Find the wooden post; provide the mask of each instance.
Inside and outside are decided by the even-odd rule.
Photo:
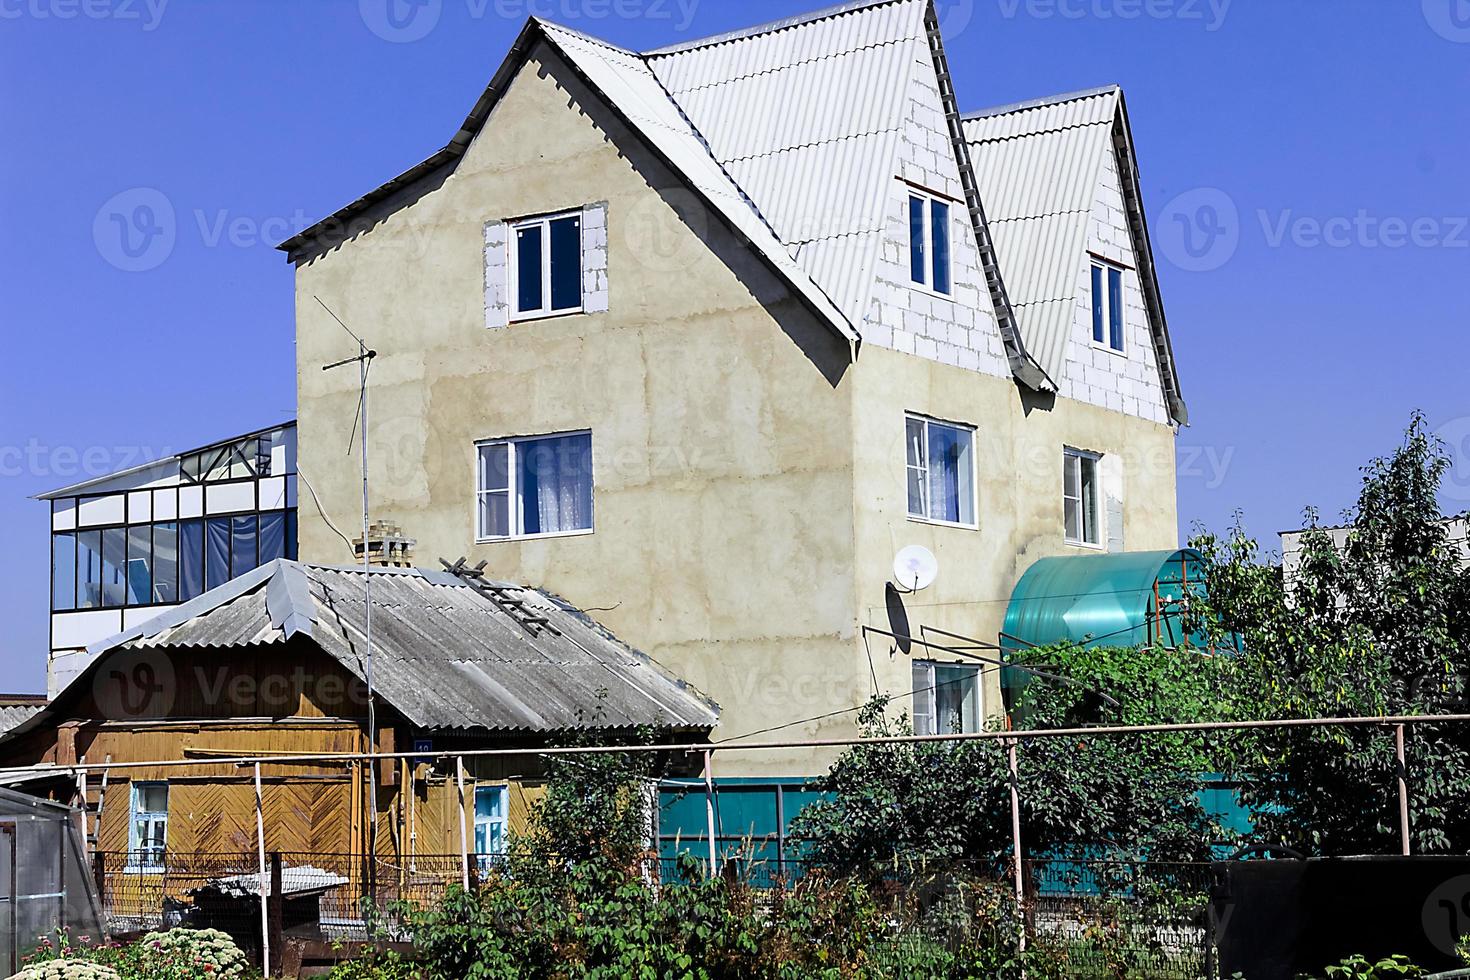
[[[1009,740],[1008,749],[1013,847],[1013,857],[1015,868],[1015,892],[1017,903],[1017,912],[1020,924],[1019,947],[1022,952],[1026,950],[1027,930],[1025,899],[1025,879],[1020,811],[1017,739]]]
[[[714,785],[712,773],[712,751],[707,748],[704,752],[704,765],[703,772],[705,787],[708,842],[708,856],[709,862],[708,877],[713,878],[717,873],[717,859],[716,820],[714,798]]]
[[[259,867],[259,890],[261,925],[261,940],[262,944],[261,965],[263,972],[269,974],[270,946],[268,875],[263,814],[263,794],[260,762],[255,762],[254,767],[255,803]]]
[[[1406,760],[1405,739],[1405,725],[1398,724],[1395,733],[1400,822],[1402,854],[1409,857],[1412,853]]]
[[[282,857],[279,852],[271,852],[270,857],[270,888],[268,912],[268,949],[274,951],[274,970],[268,967],[266,971],[267,976],[280,972],[284,947],[284,911],[283,866]]]
[[[456,771],[459,801],[459,830],[460,846],[459,850],[462,857],[462,885],[467,892],[470,888],[470,869],[468,835],[465,790],[465,772],[463,756],[458,756],[456,760]]]

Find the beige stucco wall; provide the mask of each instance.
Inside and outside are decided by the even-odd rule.
[[[417,538],[420,565],[463,556],[489,562],[488,574],[560,593],[723,704],[720,739],[782,726],[764,738],[840,737],[855,732],[854,708],[879,688],[897,695],[909,691],[909,661],[881,638],[863,642],[861,624],[889,627],[884,588],[896,549],[912,542],[933,548],[943,568],[936,586],[904,601],[914,633],[922,623],[994,641],[1012,583],[1033,559],[1062,551],[1062,445],[1141,459],[1124,478],[1128,548],[1170,547],[1176,538],[1172,430],[1067,400],[1027,406],[1010,380],[869,345],[850,366],[848,346],[810,316],[550,54],[542,49],[517,78],[476,142],[443,186],[384,207],[376,226],[300,265],[297,295],[301,471],[329,518],[350,537],[361,520],[356,464],[345,456],[357,400],[357,378],[350,369],[324,374],[319,366],[351,353],[350,340],[316,302],[318,297],[381,352],[372,370],[373,513]],[[486,329],[483,228],[486,222],[578,207],[608,202],[610,311]],[[519,542],[475,544],[475,443],[484,439],[587,429],[593,431],[595,532]],[[980,433],[980,530],[917,524],[906,517],[903,435],[906,410],[971,423]],[[806,775],[823,769],[834,753],[785,750],[720,758],[718,775]],[[351,554],[303,491],[300,546],[306,560],[347,561]],[[1000,705],[992,674],[986,704]]]
[[[357,399],[357,377],[350,369],[324,375],[319,366],[345,354],[351,341],[315,302],[318,296],[381,353],[372,370],[373,515],[400,523],[418,544],[418,563],[435,567],[439,557],[489,561],[488,575],[547,588],[594,612],[600,622],[725,704],[723,728],[733,734],[768,727],[804,710],[810,698],[781,683],[796,661],[842,677],[854,670],[850,386],[843,373],[850,349],[785,296],[785,290],[583,91],[547,53],[522,71],[476,143],[444,186],[299,270],[298,301],[301,466],[331,518],[352,537],[361,520],[353,462],[344,456]],[[483,225],[489,221],[576,207],[595,200],[609,204],[611,312],[485,329]],[[593,431],[595,534],[475,545],[475,444],[482,439],[585,429]],[[349,553],[307,499],[301,508],[303,558],[340,561]]]

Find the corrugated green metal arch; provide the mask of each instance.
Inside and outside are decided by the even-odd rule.
[[[1184,634],[1185,592],[1198,597],[1204,592],[1205,558],[1195,549],[1063,556],[1038,560],[1025,573],[1013,591],[1004,621],[1005,645],[1013,649],[1067,642],[1099,646],[1137,646],[1152,643],[1157,636],[1170,646],[1190,641],[1203,646],[1203,638]]]

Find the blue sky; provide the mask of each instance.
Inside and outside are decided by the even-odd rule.
[[[29,495],[118,467],[287,419],[294,414],[292,274],[273,244],[429,155],[452,135],[532,11],[631,47],[653,47],[791,15],[820,5],[813,0],[0,0],[0,221],[5,380],[0,383],[0,517],[11,544],[0,572],[0,689],[42,689],[47,638],[47,516]],[[1470,507],[1470,405],[1462,392],[1470,308],[1470,113],[1470,0],[945,0],[946,34],[962,104],[971,109],[1117,81],[1127,92],[1174,341],[1194,424],[1179,435],[1181,523],[1221,527],[1238,508],[1262,537],[1294,524],[1309,502],[1333,516],[1352,501],[1361,463],[1391,447],[1415,407],[1459,447],[1459,467],[1446,492],[1448,505]],[[166,244],[130,255],[110,217],[124,207]]]

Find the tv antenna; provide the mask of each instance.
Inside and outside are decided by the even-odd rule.
[[[359,367],[360,397],[347,452],[351,454],[353,441],[360,427],[361,440],[363,559],[365,606],[364,633],[364,674],[367,690],[367,723],[370,752],[377,752],[377,740],[373,660],[371,552],[370,547],[370,481],[368,427],[369,413],[368,380],[371,364],[378,354],[317,296],[312,297],[327,312],[358,345],[358,354],[323,366],[324,372],[355,364]],[[369,808],[369,844],[370,866],[374,875],[377,837],[377,816],[376,793],[374,789],[373,794],[374,803]],[[376,783],[369,766],[370,783]]]
[[[922,546],[912,545],[900,550],[894,560],[893,572],[895,583],[900,591],[908,593],[915,593],[927,588],[936,580],[939,570],[938,561],[930,550]]]

